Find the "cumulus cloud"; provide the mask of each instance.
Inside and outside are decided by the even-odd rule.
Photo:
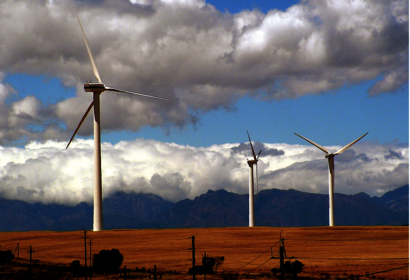
[[[23,137],[26,141],[52,138],[53,139],[64,139],[63,137],[67,138],[68,134],[62,130],[54,119],[53,113],[51,109],[44,106],[41,101],[34,96],[27,96],[23,98],[18,98],[18,94],[10,85],[3,83],[5,77],[4,73],[0,72],[0,144],[9,144],[21,139]]]
[[[241,153],[233,153],[232,149],[241,145],[237,143],[198,148],[149,140],[136,139],[135,141],[124,141],[114,145],[107,143],[102,144],[102,168],[103,196],[107,197],[118,191],[152,193],[174,202],[187,198],[193,198],[211,190],[223,189],[244,194],[248,192],[248,173],[247,156]],[[93,140],[79,140],[72,143],[73,147],[68,150],[64,149],[66,142],[48,141],[44,143],[32,142],[23,148],[7,147],[0,147],[2,156],[0,160],[0,195],[9,199],[17,199],[33,202],[41,201],[47,203],[76,204],[83,201],[91,203],[93,198]],[[364,141],[345,152],[347,157],[335,156],[336,179],[335,184],[335,192],[351,194],[365,192],[371,195],[380,195],[395,188],[408,184],[409,172],[409,158],[408,147],[395,144],[381,144]],[[259,189],[277,188],[282,189],[293,189],[317,193],[328,193],[327,160],[311,146],[266,143],[260,143],[271,150],[286,151],[283,155],[267,155],[259,160]],[[400,157],[385,157],[390,154],[400,154]],[[341,147],[331,147],[337,149]]]
[[[94,78],[76,17],[77,14],[81,19],[103,81],[109,86],[166,97],[170,100],[165,102],[106,92],[102,94],[102,127],[104,131],[125,130],[136,131],[145,125],[154,126],[181,127],[196,123],[201,113],[221,108],[231,108],[237,100],[247,94],[268,99],[294,98],[308,94],[315,94],[378,77],[382,79],[368,89],[371,96],[396,90],[408,83],[408,0],[387,1],[305,1],[284,11],[272,10],[265,14],[257,10],[240,12],[236,14],[224,13],[202,0],[193,0],[45,1],[6,0],[0,2],[0,71],[11,73],[41,74],[62,79],[64,84],[78,89],[75,96],[42,109],[49,114],[39,117],[39,103],[36,97],[30,96],[14,104],[11,121],[21,128],[0,136],[4,141],[28,135],[40,139],[57,139],[61,127],[68,135],[72,132],[93,98],[82,90],[83,82]],[[78,134],[89,135],[93,132],[90,118]],[[46,127],[34,132],[27,129],[30,124]],[[63,122],[63,126],[56,126],[55,122]]]
[[[335,156],[335,192],[351,194],[362,192],[377,196],[395,188],[394,186],[402,186],[408,183],[408,170],[409,166],[408,161],[408,147],[403,147],[399,145],[386,144],[382,145],[364,140],[363,144],[358,144],[341,154]],[[306,147],[306,149],[317,153],[295,153],[290,161],[294,161],[290,165],[280,169],[264,173],[259,181],[265,188],[288,188],[293,185],[295,189],[309,192],[320,193],[328,193],[328,165],[327,161],[316,147]],[[341,147],[331,147],[330,150],[336,150]],[[386,154],[393,155],[395,156],[386,156]],[[360,152],[357,156],[356,151]],[[292,149],[297,148],[294,145]],[[298,156],[298,160],[294,158]]]

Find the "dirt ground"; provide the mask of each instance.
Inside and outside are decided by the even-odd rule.
[[[324,278],[333,279],[370,274],[360,279],[409,279],[409,267],[376,274],[372,273],[408,266],[409,262],[409,227],[328,227],[306,228],[282,228],[256,227],[254,228],[226,228],[178,229],[110,230],[99,232],[87,232],[87,261],[89,265],[89,240],[92,239],[92,255],[104,249],[118,249],[124,257],[123,265],[130,269],[141,268],[151,269],[156,265],[158,272],[171,271],[185,274],[192,265],[191,236],[195,236],[195,243],[197,264],[201,262],[201,256],[205,253],[209,256],[224,256],[225,260],[218,269],[218,273],[240,273],[239,279],[269,279],[262,274],[269,273],[274,266],[279,267],[278,255],[280,234],[285,238],[284,243],[287,257],[301,261],[305,266],[299,278]],[[84,231],[74,231],[72,232],[0,232],[0,249],[14,252],[19,242],[19,252],[14,253],[25,261],[29,258],[28,250],[31,244],[34,251],[33,258],[41,262],[69,265],[74,260],[78,259],[84,265]],[[176,275],[164,275],[163,279],[192,279],[192,276]],[[207,276],[206,279],[221,279],[221,276]],[[118,275],[113,278],[107,276],[99,279],[118,279]],[[196,278],[202,280],[203,275]]]

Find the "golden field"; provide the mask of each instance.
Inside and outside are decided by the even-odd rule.
[[[254,228],[210,228],[176,229],[110,230],[99,232],[87,232],[87,242],[92,239],[92,254],[104,249],[118,249],[124,257],[123,265],[134,270],[136,267],[149,269],[156,265],[159,271],[174,271],[186,273],[191,265],[191,241],[188,237],[195,236],[197,265],[201,263],[201,255],[205,253],[210,256],[225,256],[225,261],[218,269],[218,273],[223,271],[241,273],[240,280],[253,275],[253,279],[266,279],[256,275],[269,271],[279,263],[278,254],[280,232],[285,238],[286,257],[294,257],[306,265],[300,277],[325,278],[347,277],[352,275],[361,275],[407,266],[409,262],[409,227],[344,227],[284,228],[256,227]],[[18,242],[20,249],[20,258],[29,259],[28,249],[31,244],[35,252],[32,258],[44,262],[69,265],[72,261],[78,259],[84,265],[84,247],[83,230],[72,232],[4,232],[0,234],[1,249],[14,251]],[[360,279],[408,279],[409,273],[408,267],[387,272],[364,277]],[[163,279],[193,279],[181,275],[173,277],[165,274]],[[87,255],[89,264],[89,247],[87,243]],[[220,279],[213,276],[206,279]],[[196,278],[202,280],[203,275]]]

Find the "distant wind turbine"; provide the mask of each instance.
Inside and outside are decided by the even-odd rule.
[[[262,151],[262,150],[257,153],[259,154],[255,154],[253,146],[248,132],[247,132],[252,152],[253,158],[247,159],[247,162],[250,168],[249,171],[249,227],[254,227],[254,171],[253,166],[256,165],[256,177],[258,176],[257,169],[257,165],[258,159]]]
[[[340,149],[336,152],[334,153],[330,153],[327,149],[312,141],[296,133],[295,134],[318,148],[324,152],[326,156],[324,157],[328,159],[329,181],[329,226],[334,226],[334,192],[334,156],[342,153],[364,137],[369,133],[365,133],[365,134],[349,144]]]
[[[132,92],[108,87],[102,83],[98,70],[95,63],[90,49],[80,20],[77,15],[78,20],[90,59],[94,74],[98,81],[98,83],[84,83],[84,90],[87,92],[93,92],[93,100],[80,121],[69,142],[66,148],[67,149],[90,111],[94,107],[94,165],[95,170],[94,177],[94,218],[93,231],[99,231],[103,230],[102,187],[101,162],[101,142],[100,119],[100,94],[105,91],[111,91],[125,93],[134,95],[163,100],[167,100],[168,99],[155,96]]]

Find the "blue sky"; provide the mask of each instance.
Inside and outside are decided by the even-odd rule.
[[[8,15],[0,18],[0,145],[3,153],[0,162],[0,194],[8,198],[68,204],[92,200],[92,179],[93,127],[90,113],[69,149],[65,146],[92,99],[91,94],[83,92],[83,83],[87,80],[95,80],[76,16],[80,17],[103,82],[110,87],[167,97],[166,102],[107,92],[101,94],[104,196],[109,195],[117,190],[151,192],[171,201],[198,196],[210,189],[223,189],[240,193],[248,192],[248,169],[246,158],[250,153],[246,131],[250,133],[256,149],[263,149],[258,165],[260,188],[294,189],[317,193],[328,193],[327,165],[322,152],[296,136],[295,132],[329,148],[330,153],[369,132],[365,138],[336,159],[336,192],[351,194],[363,191],[371,195],[379,195],[408,183],[409,102],[408,61],[408,0],[377,1],[205,1],[198,0],[46,1],[32,2],[17,0],[0,3],[0,9]]]

